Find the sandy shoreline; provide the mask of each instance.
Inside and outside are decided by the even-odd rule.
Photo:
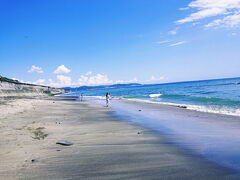
[[[239,179],[239,175],[236,171],[217,165],[198,156],[193,155],[167,142],[165,138],[158,135],[145,128],[122,121],[115,117],[111,116],[109,109],[96,105],[85,102],[71,101],[67,101],[57,98],[45,98],[40,99],[27,99],[13,100],[10,103],[5,101],[0,105],[1,109],[0,120],[0,156],[1,160],[0,165],[0,175],[1,179]],[[67,140],[75,143],[71,146],[63,146],[55,144],[57,140]]]

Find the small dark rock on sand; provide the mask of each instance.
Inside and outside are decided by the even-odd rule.
[[[68,141],[60,140],[55,143],[57,144],[65,146],[69,146],[74,144],[73,143]]]
[[[177,107],[186,109],[188,107],[186,106],[179,106]]]

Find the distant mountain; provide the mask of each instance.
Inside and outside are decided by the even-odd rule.
[[[61,88],[63,89],[67,92],[73,91],[72,92],[85,90],[92,89],[101,89],[114,88],[129,87],[136,86],[140,86],[143,84],[135,83],[130,83],[128,84],[118,84],[108,85],[92,86],[87,86],[73,87],[75,88],[71,87],[65,87]]]

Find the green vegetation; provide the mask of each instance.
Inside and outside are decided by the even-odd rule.
[[[54,94],[50,93],[49,92],[49,96],[54,96]]]
[[[20,81],[11,79],[4,77],[0,76],[0,81],[3,81],[15,83],[20,83],[18,82]]]

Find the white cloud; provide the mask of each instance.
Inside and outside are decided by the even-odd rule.
[[[152,77],[144,82],[144,83],[148,83],[147,84],[151,83],[155,83],[165,80],[165,77],[163,76],[158,77],[152,76],[150,76]]]
[[[176,43],[175,43],[168,46],[168,47],[172,47],[181,45],[187,42],[185,41],[181,41]]]
[[[70,72],[72,70],[69,69],[63,65],[60,66],[52,73],[57,74],[66,74]]]
[[[54,87],[64,87],[71,86],[69,87],[88,86],[104,85],[115,84],[121,84],[145,82],[147,83],[151,82],[155,82],[164,80],[164,78],[163,76],[159,77],[152,76],[150,80],[144,81],[139,81],[136,77],[132,79],[128,80],[120,80],[114,81],[110,79],[109,79],[107,75],[98,73],[99,74],[94,74],[90,71],[82,75],[80,75],[79,79],[76,81],[72,81],[72,78],[69,76],[64,75],[60,74],[61,75],[56,75],[56,79],[48,79],[48,81],[47,81],[44,79],[39,79],[36,81],[32,82],[28,81],[24,83],[42,85]]]
[[[188,6],[188,8],[196,9],[196,12],[191,13],[190,15],[184,18],[177,21],[176,22],[176,23],[181,24],[189,22],[194,22],[211,17],[212,17],[216,18],[214,19],[206,25],[204,26],[207,27],[214,27],[218,26],[231,27],[235,27],[239,25],[240,23],[240,0],[193,0]]]
[[[54,87],[59,87],[59,83],[55,83],[52,79],[48,79],[49,83],[49,86]]]
[[[72,84],[72,82],[71,77],[62,75],[57,75],[57,78],[59,81],[60,86],[71,86]]]
[[[190,7],[187,7],[183,8],[179,8],[179,10],[183,10],[182,11],[190,9],[188,8]]]
[[[41,67],[38,67],[34,65],[31,66],[33,67],[29,68],[31,69],[27,71],[30,73],[32,72],[43,73],[43,71]]]
[[[240,23],[240,14],[233,14],[235,15],[230,15],[222,19],[217,19],[206,25],[204,26],[207,27],[217,27],[221,26],[228,27],[232,27],[230,28],[238,26]]]
[[[36,81],[32,83],[34,84],[41,85],[45,85],[45,79],[39,79]]]
[[[119,84],[124,84],[133,83],[137,83],[138,82],[137,78],[132,78],[134,79],[123,81],[125,80],[118,80],[114,83]]]
[[[17,80],[22,83],[32,84],[39,85],[47,85],[45,83],[45,79],[39,79],[35,81],[28,81],[20,80],[15,78],[13,79]]]
[[[223,14],[225,12],[224,9],[216,8],[210,8],[212,9],[207,9],[201,10],[195,13],[193,13],[189,16],[183,19],[177,21],[177,23],[181,23],[180,24],[184,23],[191,22],[202,19],[208,17],[215,16],[221,14]]]
[[[99,74],[94,75],[90,76],[93,73],[91,73],[87,75],[81,75],[79,79],[78,80],[77,84],[80,86],[84,86],[85,85],[89,86],[96,85],[104,85],[113,83],[113,81],[108,78],[107,75]]]
[[[148,81],[161,81],[165,79],[164,76],[161,76],[157,78],[155,76],[151,76],[150,80]]]
[[[71,77],[62,75],[57,75],[57,82],[55,82],[51,79],[48,79],[49,82],[48,85],[54,87],[62,87],[71,86],[73,85]]]
[[[172,35],[176,35],[177,33],[177,29],[169,31],[169,34]]]
[[[170,42],[169,40],[166,40],[162,41],[157,41],[156,44],[164,44]]]
[[[88,86],[101,85],[105,85],[113,83],[113,81],[109,79],[106,75],[100,74],[92,75],[92,72],[89,72],[84,75],[80,75],[80,77],[77,82],[72,82],[72,81],[71,77],[63,75],[57,75],[57,81],[55,82],[54,80],[50,79],[48,79],[49,83],[49,86],[57,87],[61,87],[72,86],[70,87],[77,86]]]

